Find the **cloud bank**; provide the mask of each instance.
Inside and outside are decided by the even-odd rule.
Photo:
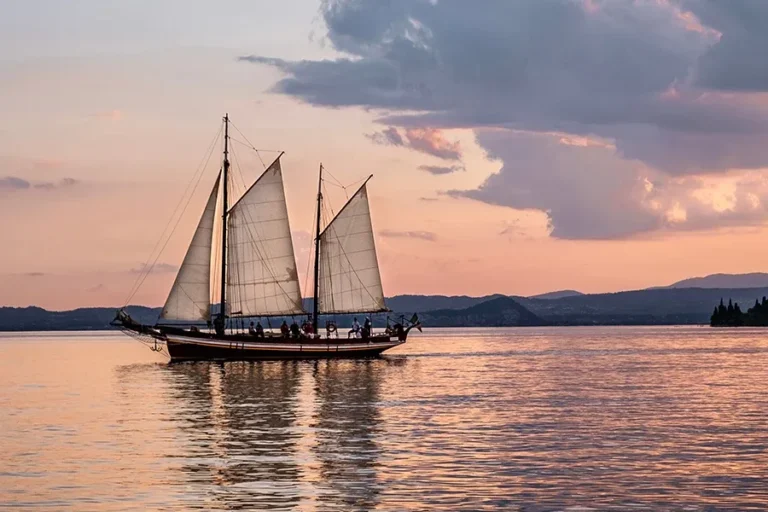
[[[553,237],[584,239],[619,238],[661,229],[697,229],[760,223],[766,219],[761,182],[768,164],[768,81],[768,2],[757,0],[638,0],[631,2],[611,0],[486,0],[481,7],[463,0],[323,0],[321,9],[329,43],[345,57],[319,61],[288,61],[253,54],[241,60],[279,68],[285,75],[272,89],[313,105],[337,107],[354,106],[376,110],[386,128],[371,137],[374,142],[413,149],[449,161],[461,160],[461,148],[445,140],[442,129],[471,128],[489,157],[501,161],[501,168],[476,189],[448,192],[452,196],[517,209],[546,211]]]

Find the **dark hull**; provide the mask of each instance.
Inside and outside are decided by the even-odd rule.
[[[158,327],[145,326],[132,321],[129,317],[118,317],[113,324],[122,328],[124,332],[144,342],[165,344],[171,361],[209,361],[213,360],[228,361],[279,360],[355,358],[368,358],[377,356],[387,350],[405,343],[409,332],[412,326],[400,331],[395,335],[391,333],[378,333],[367,338],[285,338],[273,335],[261,337],[239,334],[231,334],[220,336],[195,330],[164,326]]]
[[[172,361],[208,361],[212,360],[235,361],[264,360],[296,360],[342,358],[362,358],[378,356],[393,345],[383,347],[378,344],[370,348],[360,348],[352,350],[339,349],[337,345],[322,345],[316,344],[310,347],[304,346],[298,346],[292,350],[263,348],[257,349],[245,349],[237,347],[227,347],[209,346],[196,343],[179,342],[168,340],[166,343],[168,352]]]

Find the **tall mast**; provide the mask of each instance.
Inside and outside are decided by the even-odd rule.
[[[317,200],[316,228],[315,239],[314,281],[313,315],[313,332],[317,334],[318,332],[318,314],[319,276],[319,251],[320,247],[321,219],[322,189],[322,175],[323,167],[321,163],[320,166]]]
[[[226,318],[226,295],[227,273],[226,257],[227,255],[227,228],[228,206],[228,172],[230,164],[228,158],[228,131],[229,119],[227,113],[224,118],[224,145],[222,175],[222,219],[221,242],[221,284],[220,307],[219,319],[222,330],[224,329]]]

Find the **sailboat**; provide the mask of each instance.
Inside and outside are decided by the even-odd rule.
[[[132,336],[153,343],[154,348],[165,346],[172,361],[219,360],[302,359],[375,356],[405,343],[411,328],[422,329],[416,315],[391,322],[388,315],[386,328],[376,332],[369,319],[361,328],[342,333],[333,319],[336,315],[368,315],[387,312],[376,251],[367,187],[370,175],[331,220],[322,228],[323,188],[323,169],[320,165],[314,240],[314,288],[311,314],[304,309],[286,203],[280,154],[231,206],[228,197],[230,167],[229,154],[229,116],[225,114],[223,162],[187,251],[157,322],[153,325],[144,325],[133,320],[124,308],[118,311],[113,324]],[[263,330],[261,319],[284,318],[281,331]],[[255,319],[259,320],[257,328],[244,332],[236,326]],[[297,316],[308,318],[302,329],[294,321],[289,330],[286,320]],[[219,307],[211,303],[218,279]],[[331,317],[320,332],[320,316]]]

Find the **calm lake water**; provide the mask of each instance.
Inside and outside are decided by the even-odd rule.
[[[0,508],[42,510],[486,510],[768,510],[768,330],[717,330],[699,327],[659,328],[570,328],[429,330],[380,360],[358,361],[168,364],[164,357],[117,333],[0,334]]]

